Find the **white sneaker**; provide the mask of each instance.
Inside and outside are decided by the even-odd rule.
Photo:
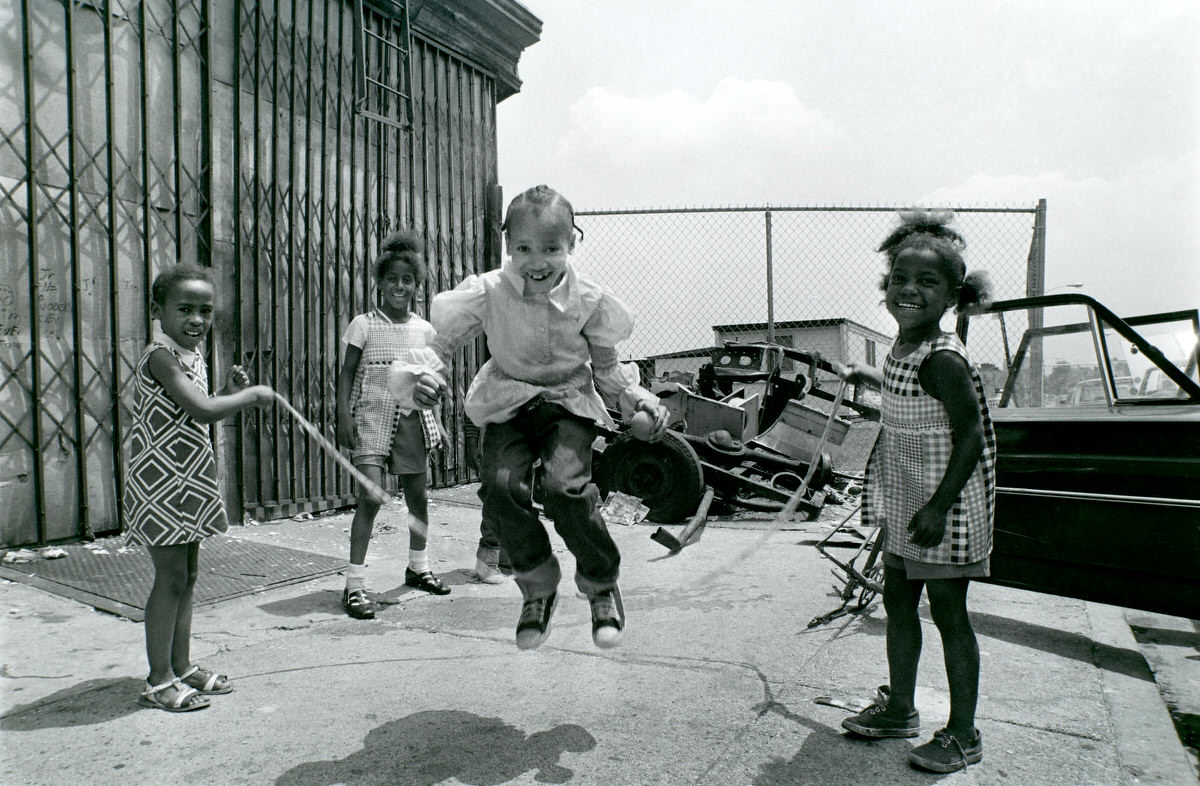
[[[475,576],[479,581],[490,584],[498,584],[502,583],[506,580],[506,576],[498,568],[498,566],[489,564],[482,560],[477,560],[474,571]]]
[[[619,589],[615,586],[610,590],[589,596],[592,620],[593,640],[596,646],[607,649],[618,645],[622,639],[625,617]]]

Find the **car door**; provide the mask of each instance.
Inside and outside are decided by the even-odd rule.
[[[1190,617],[1200,617],[1200,394],[1196,381],[1197,312],[1185,311],[1122,320],[1087,296],[1072,294],[998,303],[962,324],[973,361],[983,369],[994,368],[991,411],[997,435],[997,500],[990,582],[1031,590]]]

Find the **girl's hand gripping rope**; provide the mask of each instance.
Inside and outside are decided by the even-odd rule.
[[[882,386],[882,376],[878,369],[868,365],[856,362],[845,365],[839,365],[837,370],[839,377],[847,383],[856,385],[865,384],[878,389]]]
[[[448,385],[444,378],[435,371],[429,370],[420,375],[417,381],[416,386],[412,394],[413,403],[420,409],[431,409],[439,404],[443,396],[447,395],[449,391]]]

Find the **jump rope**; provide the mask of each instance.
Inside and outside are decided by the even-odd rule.
[[[835,394],[832,405],[804,477],[800,485],[792,494],[771,523],[753,542],[725,564],[701,577],[693,586],[703,586],[724,575],[753,554],[786,523],[790,521],[807,493],[820,461],[823,449],[827,443],[847,388],[847,381],[842,378]]]
[[[755,552],[786,523],[790,521],[807,493],[820,461],[823,450],[828,440],[847,387],[847,381],[842,379],[835,394],[832,405],[802,482],[761,535],[726,564],[702,576],[696,586],[703,585],[724,574],[745,560]],[[277,391],[272,391],[276,400],[316,443],[325,452],[340,466],[347,470],[374,501],[381,505],[388,505],[393,500],[388,493],[349,461],[334,443],[327,438]]]
[[[314,440],[318,446],[334,459],[340,466],[347,470],[356,481],[361,484],[371,498],[380,505],[388,505],[391,501],[391,496],[364,473],[353,465],[341,452],[336,445],[325,437],[316,426],[309,421],[298,411],[277,391],[273,391],[275,399]]]

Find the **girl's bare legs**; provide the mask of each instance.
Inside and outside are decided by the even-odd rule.
[[[176,675],[181,675],[191,666],[190,657],[190,644],[193,610],[194,587],[198,576],[198,558],[200,542],[187,543],[187,579],[184,593],[179,599],[172,641],[171,661],[173,670]]]
[[[399,475],[409,515],[409,563],[405,573],[405,584],[436,595],[450,594],[451,590],[431,571],[426,547],[428,538],[428,517],[427,483],[425,472]]]
[[[927,581],[931,615],[941,634],[950,696],[950,713],[946,728],[961,741],[972,740],[974,735],[980,663],[978,644],[966,607],[967,591],[970,583],[968,579],[942,579]]]
[[[890,694],[888,705],[888,715],[905,716],[915,709],[915,686],[922,641],[921,624],[918,611],[923,581],[909,580],[903,570],[889,566],[885,567],[884,604],[887,619],[886,626],[886,648],[889,668]]]
[[[154,685],[170,682],[178,675],[176,648],[182,653],[184,667],[188,662],[189,644],[192,613],[191,605],[195,580],[195,557],[198,553],[198,543],[170,546],[147,546],[155,571],[153,585],[146,604],[145,617],[146,650],[150,668],[149,681]]]
[[[400,477],[404,499],[411,519],[416,520],[409,526],[409,550],[420,551],[425,550],[427,543],[428,513],[427,480],[425,473],[401,474]],[[421,524],[414,524],[417,520]]]
[[[356,510],[351,523],[349,563],[363,566],[366,558],[374,522],[380,506],[364,489],[359,488]],[[358,467],[375,485],[383,487],[383,470],[380,466],[365,465]]]

